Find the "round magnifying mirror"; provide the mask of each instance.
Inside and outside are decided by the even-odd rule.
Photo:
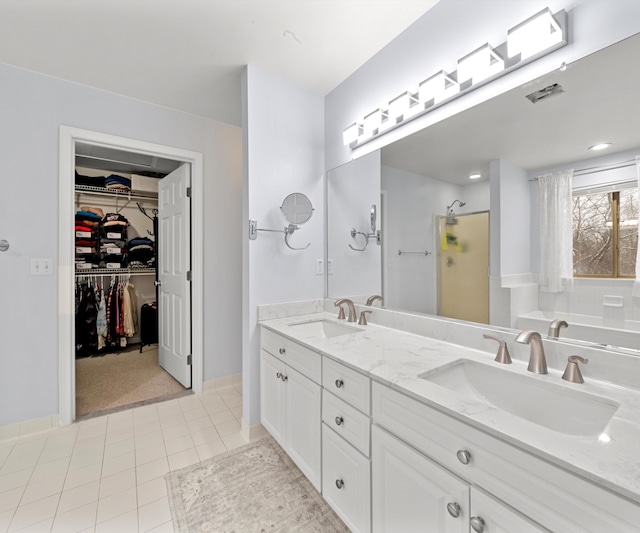
[[[307,196],[301,193],[292,193],[285,198],[281,207],[281,211],[285,219],[290,223],[296,225],[300,225],[306,223],[311,217],[313,213],[313,208],[311,202]]]

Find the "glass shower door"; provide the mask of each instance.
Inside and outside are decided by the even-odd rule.
[[[440,217],[439,232],[438,314],[441,316],[482,323],[489,323],[489,212],[481,212],[456,216],[453,224],[447,223],[447,217]]]

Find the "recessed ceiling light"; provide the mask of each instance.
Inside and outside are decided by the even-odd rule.
[[[613,145],[611,144],[613,143],[599,143],[589,147],[589,150],[596,151],[605,149]]]
[[[477,172],[469,175],[469,179],[477,179],[481,178],[481,173],[477,173]]]

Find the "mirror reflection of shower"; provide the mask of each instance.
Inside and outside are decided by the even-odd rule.
[[[451,225],[455,224],[455,214],[453,208],[453,207],[456,203],[456,201],[459,205],[459,207],[464,207],[466,204],[466,202],[463,202],[458,199],[455,199],[451,204],[447,206],[446,211],[447,214],[446,219],[446,224]]]

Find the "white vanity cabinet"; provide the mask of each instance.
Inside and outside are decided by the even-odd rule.
[[[475,488],[385,431],[375,426],[372,430],[372,488],[373,532],[380,533],[399,531],[406,533],[430,531],[441,533],[489,532],[496,533],[539,533],[546,530],[534,524],[513,510]]]
[[[322,437],[322,478],[323,496],[350,529],[354,532],[369,532],[371,528],[371,487],[370,436],[371,427],[370,412],[370,379],[363,375],[325,356],[323,360]]]
[[[374,501],[374,530],[380,530],[377,524],[386,519],[376,508],[387,503],[378,486],[386,475],[385,462],[395,461],[400,464],[409,452],[405,449],[398,453],[398,446],[389,446],[389,439],[380,439],[381,429],[393,435],[418,456],[437,464],[452,476],[471,485],[467,514],[468,519],[479,516],[485,521],[485,532],[496,531],[550,531],[568,533],[637,532],[640,521],[640,506],[557,466],[460,421],[379,383],[374,383],[372,389],[372,414],[374,425],[373,471]],[[411,506],[419,521],[422,510],[418,507]],[[420,486],[416,480],[409,477],[407,483]],[[516,526],[512,523],[527,524],[528,529]],[[391,499],[390,508],[395,512],[395,502]],[[437,489],[429,489],[425,494],[437,493]],[[466,508],[460,503],[463,513]],[[440,508],[437,514],[444,515]],[[391,453],[394,458],[384,456]]]
[[[261,421],[263,425],[288,454],[318,491],[321,487],[321,389],[320,385],[321,367],[321,355],[272,332],[263,329],[260,372],[261,388]]]

